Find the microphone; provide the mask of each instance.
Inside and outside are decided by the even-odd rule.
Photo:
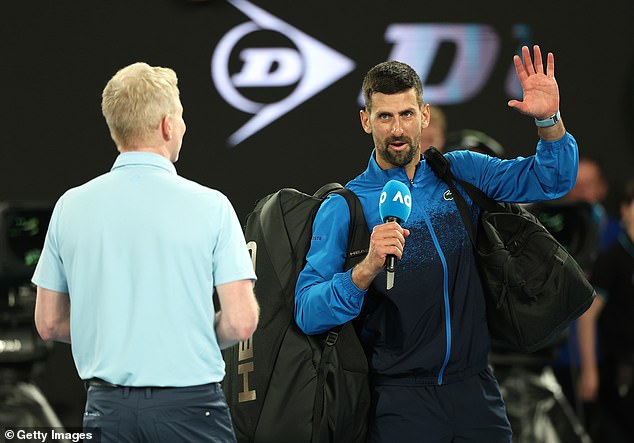
[[[410,215],[412,202],[410,189],[403,183],[396,180],[390,180],[383,188],[380,196],[379,205],[379,212],[381,219],[385,222],[389,222],[394,221],[400,224],[404,223]],[[394,284],[394,274],[396,267],[396,256],[391,254],[386,257],[387,285],[387,290],[391,289]]]

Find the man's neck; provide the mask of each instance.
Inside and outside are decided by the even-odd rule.
[[[119,148],[120,153],[129,152],[144,152],[157,154],[171,161],[172,161],[169,151],[164,147],[155,147],[151,146],[139,145],[140,146],[120,147]]]
[[[419,155],[409,163],[403,166],[398,166],[387,162],[381,159],[377,152],[374,157],[377,164],[381,169],[386,170],[399,168],[403,169],[411,183],[413,182],[415,173],[417,168],[421,161],[421,156]]]

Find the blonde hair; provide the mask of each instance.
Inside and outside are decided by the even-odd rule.
[[[125,147],[137,142],[145,141],[148,136],[159,127],[163,118],[168,115],[178,112],[180,104],[177,76],[172,69],[161,67],[153,67],[145,63],[139,62],[120,69],[109,81],[102,92],[102,112],[108,125],[112,138],[118,147]]]

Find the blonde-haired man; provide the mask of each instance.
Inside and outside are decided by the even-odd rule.
[[[225,195],[178,176],[173,164],[178,159],[185,130],[176,74],[171,69],[136,63],[119,70],[103,90],[102,110],[119,153],[111,171],[65,193],[56,203],[43,250],[32,280],[38,286],[34,321],[43,339],[70,342],[79,376],[86,381],[88,389],[84,421],[85,430],[99,430],[102,442],[143,441],[234,442],[235,438],[226,401],[219,384],[225,374],[220,349],[250,336],[257,326],[259,310],[252,288],[255,275],[236,214]],[[212,298],[215,287],[221,307],[216,315]]]

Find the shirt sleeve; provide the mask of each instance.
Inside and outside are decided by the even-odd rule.
[[[578,149],[576,141],[572,135],[566,133],[561,139],[554,141],[539,140],[535,155],[510,159],[501,159],[469,151],[454,151],[449,154],[453,172],[456,177],[474,184],[493,199],[502,202],[527,203],[554,199],[561,197],[571,190],[576,180],[578,164]]]
[[[235,281],[248,279],[255,280],[256,276],[243,232],[237,216],[233,207],[228,199],[224,198],[222,207],[220,220],[221,226],[219,231],[218,240],[213,253],[213,273],[214,285],[218,285]]]
[[[53,210],[42,251],[37,263],[31,282],[40,287],[54,291],[64,293],[68,293],[69,291],[66,272],[64,266],[60,253],[58,239],[58,226],[60,215],[63,211],[63,197],[58,200]]]
[[[365,291],[358,288],[351,279],[351,270],[344,271],[348,242],[350,218],[349,210],[346,200],[341,196],[332,193],[321,205],[314,220],[310,247],[306,259],[306,263],[298,278],[295,293],[295,317],[297,325],[307,334],[315,334],[324,332],[358,316],[362,307]]]

